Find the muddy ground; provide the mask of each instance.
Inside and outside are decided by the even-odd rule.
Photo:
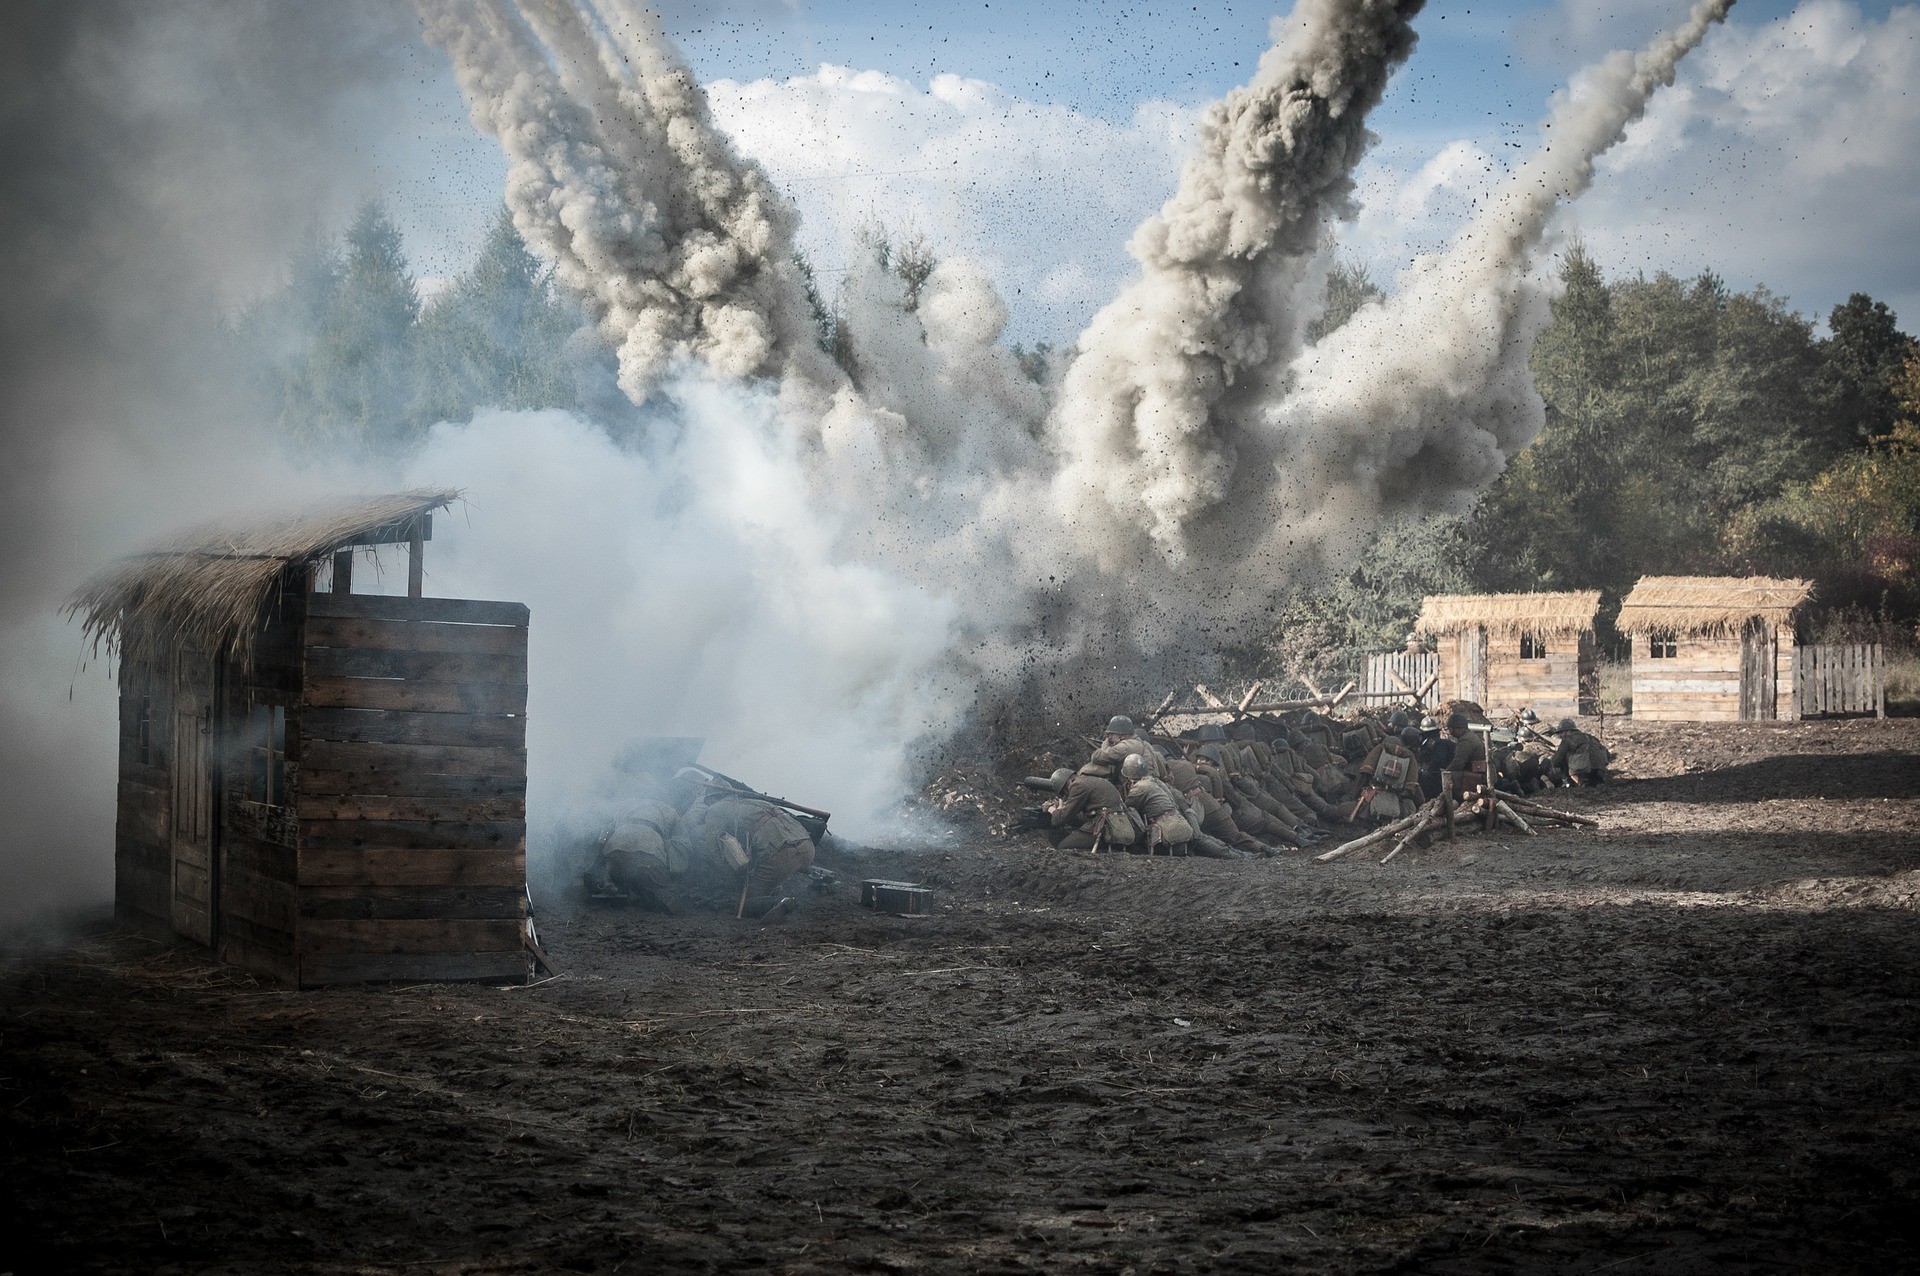
[[[1095,1271],[1891,1271],[1920,1265],[1920,721],[1607,728],[1632,780],[1564,800],[1606,823],[1599,833],[1468,839],[1394,861],[1220,863],[1058,853],[1021,841],[831,860],[846,884],[780,927],[547,907],[542,929],[566,977],[525,989],[433,985],[292,994],[149,942],[100,933],[59,952],[9,957],[0,976],[0,1270],[242,1272]],[[867,874],[921,878],[952,911],[915,921],[861,911],[850,882]]]

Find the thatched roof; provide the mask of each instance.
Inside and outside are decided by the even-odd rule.
[[[1623,632],[1666,632],[1691,635],[1725,634],[1758,619],[1777,626],[1790,624],[1795,610],[1808,600],[1812,589],[1810,581],[1759,577],[1671,577],[1649,576],[1640,579],[1623,603],[1616,627]]]
[[[347,545],[373,543],[370,538],[451,503],[460,493],[450,489],[418,489],[394,494],[348,499],[253,527],[202,526],[186,530],[125,559],[95,577],[69,600],[67,614],[79,616],[92,644],[160,650],[184,643],[211,654],[227,652],[249,662],[253,637],[287,568],[316,562]]]
[[[1414,628],[1422,632],[1441,635],[1458,633],[1477,626],[1485,628],[1491,638],[1512,639],[1524,634],[1546,637],[1576,635],[1592,628],[1599,603],[1599,590],[1479,595],[1438,595],[1426,597]]]

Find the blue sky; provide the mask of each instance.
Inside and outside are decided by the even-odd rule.
[[[1245,79],[1267,44],[1271,5],[1148,4],[1077,0],[1051,4],[756,1],[666,6],[670,28],[713,97],[717,117],[802,207],[807,252],[831,281],[852,226],[866,217],[913,224],[941,251],[980,258],[1013,304],[1012,339],[1067,340],[1127,271],[1126,233],[1171,191],[1194,111]],[[1568,219],[1612,272],[1715,269],[1739,289],[1764,282],[1816,318],[1855,289],[1889,299],[1920,329],[1920,182],[1920,104],[1905,87],[1920,80],[1917,7],[1880,0],[1741,0],[1726,29],[1713,33]],[[1577,69],[1613,48],[1634,47],[1685,9],[1684,0],[1438,0],[1417,19],[1421,43],[1371,122],[1381,140],[1359,177],[1369,210],[1342,240],[1385,283],[1415,253],[1443,242],[1487,182],[1531,147],[1548,99]],[[497,202],[505,170],[491,143],[472,132],[437,52],[415,49],[404,117],[381,149],[376,179],[395,206],[421,274],[441,277],[462,267]],[[975,88],[939,91],[940,76]]]

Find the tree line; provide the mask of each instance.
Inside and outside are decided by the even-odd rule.
[[[1361,653],[1399,645],[1427,593],[1602,588],[1604,642],[1618,642],[1605,620],[1640,574],[1785,574],[1815,579],[1828,634],[1911,645],[1920,611],[1920,350],[1886,305],[1858,292],[1828,315],[1826,334],[1765,287],[1735,293],[1712,273],[1607,278],[1577,243],[1564,255],[1551,321],[1536,343],[1532,368],[1547,410],[1544,430],[1466,514],[1390,521],[1349,568],[1284,589],[1269,639],[1228,657],[1244,673],[1289,675],[1356,667]],[[616,389],[613,354],[501,214],[469,269],[424,302],[386,210],[369,202],[338,238],[317,237],[290,262],[283,284],[233,320],[237,352],[278,427],[301,448],[378,454],[405,452],[437,421],[467,419],[480,408],[563,408],[600,420],[617,434],[640,429],[641,416]],[[876,223],[862,241],[902,281],[909,305],[936,262],[923,236],[893,237]],[[1329,274],[1326,311],[1307,333],[1316,341],[1382,292],[1362,269],[1340,261]],[[852,364],[836,301],[808,287],[822,349]],[[1046,382],[1070,356],[1045,348],[1014,351],[1035,381]]]

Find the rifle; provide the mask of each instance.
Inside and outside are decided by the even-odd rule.
[[[831,819],[830,812],[803,805],[759,791],[739,780],[696,762],[689,764],[692,768],[709,776],[722,783],[708,783],[706,787],[713,789],[730,790],[795,811],[818,818],[822,823]]]

